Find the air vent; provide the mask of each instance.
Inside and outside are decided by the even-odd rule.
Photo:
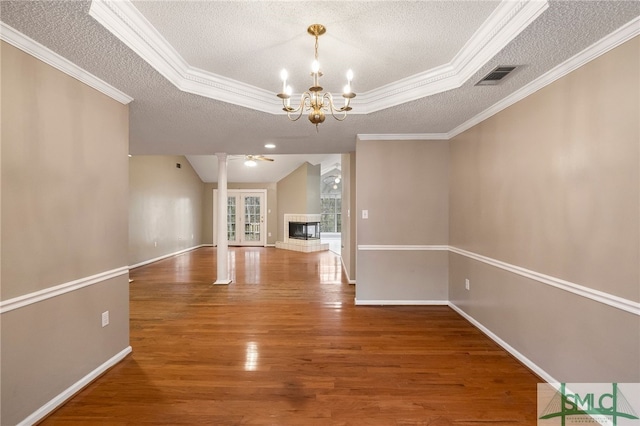
[[[500,83],[509,73],[516,69],[516,66],[498,66],[489,73],[475,85],[496,85]]]

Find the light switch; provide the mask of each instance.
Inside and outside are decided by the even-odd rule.
[[[364,219],[368,219],[368,210],[362,210],[362,218]]]

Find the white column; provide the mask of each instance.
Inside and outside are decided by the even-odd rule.
[[[230,283],[228,267],[228,250],[227,225],[227,154],[223,153],[215,153],[218,158],[218,197],[217,204],[218,208],[217,217],[217,277],[214,284],[220,284],[225,285]]]

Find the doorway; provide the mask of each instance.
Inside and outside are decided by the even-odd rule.
[[[266,206],[266,190],[237,190],[227,189],[227,238],[229,246],[266,246],[266,224],[265,220]],[[214,232],[213,241],[217,245],[216,231],[217,229],[217,189],[214,189],[213,200],[213,228]]]
[[[342,181],[341,162],[337,161],[331,166],[322,172],[320,185],[321,205],[321,243],[325,244],[329,244],[329,249],[336,254],[341,255],[342,241]]]

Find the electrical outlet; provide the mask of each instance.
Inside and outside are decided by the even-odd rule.
[[[101,317],[102,323],[102,327],[104,327],[108,325],[109,323],[109,311],[104,311],[106,312],[103,312]]]
[[[470,283],[469,279],[465,279],[465,288],[466,290],[470,290]]]
[[[362,219],[368,219],[368,210],[362,210]]]
[[[268,234],[268,237],[272,237],[272,233],[270,231]]]

